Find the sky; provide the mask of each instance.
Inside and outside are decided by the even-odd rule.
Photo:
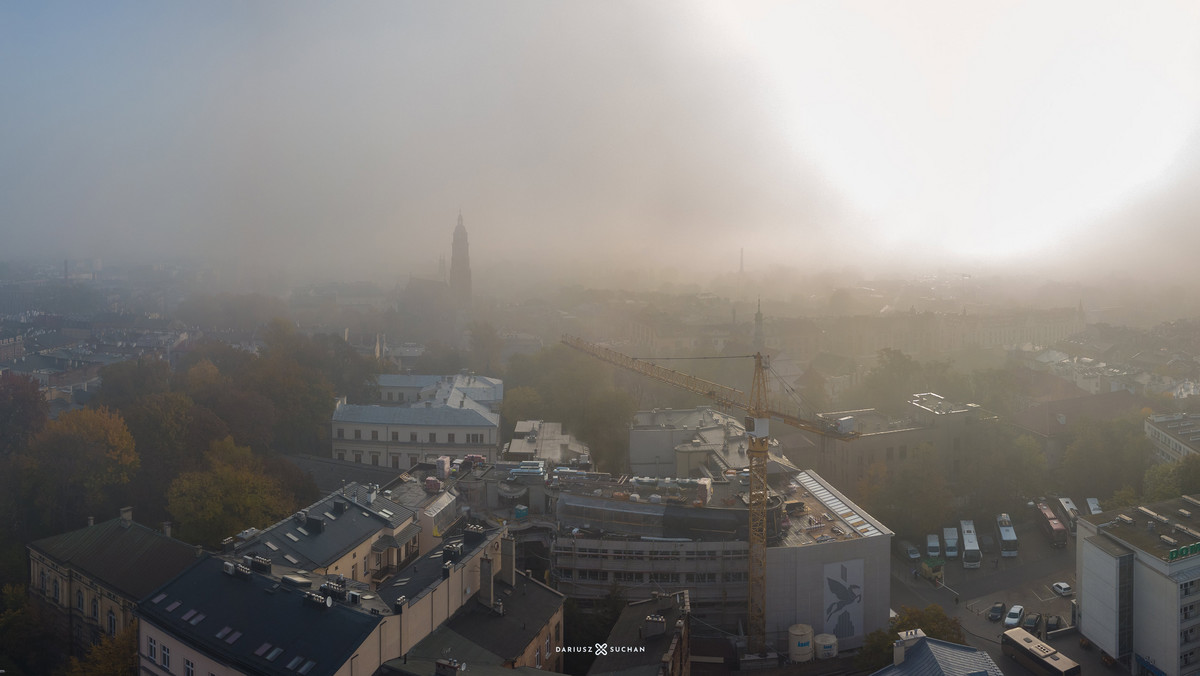
[[[737,270],[743,250],[748,269],[854,267],[868,271],[973,270],[1023,266],[1058,272],[1186,273],[1200,239],[1193,218],[1200,204],[1200,6],[1195,3],[955,2],[236,2],[12,2],[0,4],[0,257],[135,259],[208,256],[350,279],[396,279],[435,272],[462,213],[477,279],[491,271],[612,273],[617,278],[657,267],[700,279]]]

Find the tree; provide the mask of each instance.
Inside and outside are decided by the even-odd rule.
[[[1163,463],[1151,466],[1145,473],[1143,480],[1142,501],[1151,502],[1180,496],[1179,469],[1180,463]]]
[[[39,517],[42,524],[49,532],[61,532],[79,526],[87,515],[115,511],[118,500],[125,496],[121,491],[134,477],[140,465],[140,459],[135,449],[135,442],[122,417],[117,413],[102,407],[98,409],[82,409],[63,413],[37,436],[27,453],[20,458],[23,482],[22,493],[33,508],[28,516]]]
[[[139,397],[159,393],[164,393],[170,391],[170,364],[164,360],[153,357],[141,357],[135,361],[118,362],[102,368],[100,372],[101,388],[95,399],[95,404],[108,406],[117,409],[123,409]]]
[[[228,437],[222,441],[214,442],[206,455],[207,469],[184,473],[175,480],[168,491],[168,511],[188,540],[215,547],[225,538],[250,527],[264,527],[293,512],[296,505],[295,500],[274,477],[265,472],[263,462],[246,447],[238,446]]]
[[[48,419],[48,406],[36,380],[27,376],[6,371],[0,374],[0,457],[6,457],[16,452],[24,451],[32,439],[45,425]]]
[[[856,667],[865,671],[875,671],[884,667],[893,661],[893,644],[899,632],[921,628],[927,637],[964,645],[966,642],[960,620],[948,616],[940,605],[932,604],[923,609],[905,606],[901,608],[896,618],[891,621],[887,630],[877,630],[869,634],[866,638],[855,663]]]
[[[82,659],[72,657],[64,669],[57,672],[58,676],[127,676],[136,672],[138,667],[138,624],[136,619],[115,636],[104,636],[101,642],[93,645]]]
[[[523,420],[541,419],[544,405],[536,389],[526,386],[505,389],[501,410],[501,415],[505,422],[504,434],[506,438],[511,439],[512,430],[516,423]]]
[[[1200,493],[1200,455],[1188,454],[1178,463],[1176,473],[1179,491],[1180,494],[1193,494]]]
[[[504,347],[504,342],[493,325],[487,322],[476,321],[471,323],[469,328],[470,334],[470,352],[468,360],[469,368],[481,374],[488,375],[496,375],[500,373],[502,352]]]

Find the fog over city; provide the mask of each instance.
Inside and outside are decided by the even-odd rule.
[[[461,209],[479,278],[568,273],[620,285],[633,270],[672,269],[678,279],[703,281],[736,271],[743,248],[748,269],[859,270],[868,275],[948,270],[978,275],[1007,269],[1064,279],[1111,275],[1189,280],[1200,182],[1200,8],[1191,3],[1002,3],[687,3],[143,3],[17,2],[0,6],[0,130],[0,207],[5,257],[144,259],[193,256],[315,277],[393,281],[436,270]]]

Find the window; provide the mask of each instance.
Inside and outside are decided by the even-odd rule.
[[[169,646],[163,645],[161,649],[161,663],[162,667],[169,670],[170,668],[170,655]]]
[[[388,393],[387,391],[387,400],[389,401],[393,401],[394,399],[394,393],[389,391]]]
[[[360,452],[355,452],[354,455],[354,462],[358,463],[362,463],[362,453]]]
[[[391,439],[394,443],[395,442],[399,440],[399,434],[397,431],[393,431],[392,433],[391,431]]]
[[[337,428],[336,432],[336,436],[339,440],[344,438],[344,428]]]
[[[391,466],[395,469],[399,469],[400,459],[400,455],[391,455]]]
[[[189,659],[185,659],[185,676],[195,676],[194,663]]]
[[[147,655],[149,659],[153,661],[157,659],[157,644],[156,639],[152,637],[148,637],[147,642]]]
[[[436,432],[430,432],[429,435],[429,440],[428,438],[429,443],[436,443],[437,439],[436,438]]]
[[[535,667],[540,669],[542,661],[541,651],[535,650]]]
[[[345,451],[341,449],[340,449],[336,451],[336,454],[337,460],[342,461],[346,460],[345,459]]]
[[[371,440],[374,441],[378,441],[379,439],[378,431],[376,430],[372,430],[371,433]]]
[[[47,576],[44,570],[40,572],[40,590],[43,595],[47,592]]]
[[[354,439],[359,440],[362,438],[361,435],[361,430],[357,429],[355,430],[354,431]]]
[[[60,587],[59,582],[56,578],[53,582],[53,598],[55,602],[60,602]]]
[[[99,616],[98,609],[98,599],[93,597],[91,607],[91,617],[97,621]]]
[[[379,454],[375,453],[371,453],[371,463],[374,467],[379,465]]]
[[[453,433],[448,433],[448,443],[452,443],[451,444],[455,443],[455,434]]]
[[[417,442],[418,440],[418,436],[416,432],[411,432],[410,435],[410,442]]]
[[[115,636],[117,628],[116,618],[115,613],[110,609],[107,616],[108,624],[108,633]]]
[[[78,610],[82,612],[84,609],[84,595],[82,590],[77,590],[76,601],[76,606]]]

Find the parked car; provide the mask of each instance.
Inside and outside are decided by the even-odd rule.
[[[1063,628],[1063,622],[1061,617],[1056,615],[1048,615],[1045,620],[1045,629],[1047,633],[1059,630]]]
[[[913,544],[906,540],[898,540],[896,543],[896,548],[899,555],[911,561],[918,561],[921,557],[921,553]]]
[[[1054,582],[1052,586],[1053,591],[1060,596],[1066,597],[1073,594],[1073,589],[1067,582]]]
[[[1015,628],[1019,626],[1025,615],[1023,606],[1015,604],[1009,608],[1009,612],[1005,617],[1003,625],[1006,628]]]
[[[1005,614],[1007,607],[1004,602],[996,601],[989,609],[986,616],[988,621],[999,621]]]
[[[1022,622],[1022,628],[1032,634],[1037,635],[1039,627],[1041,623],[1042,615],[1039,613],[1028,613]]]
[[[983,533],[979,533],[978,536],[981,552],[987,554],[995,553],[996,549],[995,546],[995,542],[991,535]]]

